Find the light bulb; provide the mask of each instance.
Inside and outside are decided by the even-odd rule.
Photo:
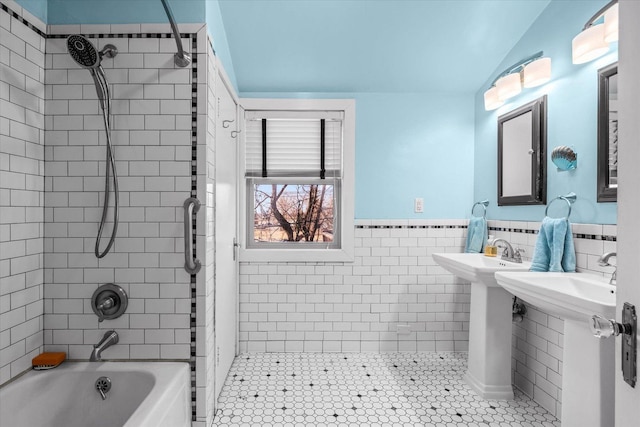
[[[528,64],[524,67],[523,76],[523,86],[526,88],[532,88],[543,84],[550,80],[551,76],[551,58],[543,57]]]
[[[609,47],[608,43],[604,39],[604,24],[597,24],[599,25],[594,25],[584,30],[573,39],[572,44],[572,59],[574,64],[581,64],[592,60],[602,55],[608,51]]]
[[[499,99],[497,89],[494,85],[484,93],[484,98],[485,110],[489,111],[494,110],[498,108],[504,104],[503,100]]]
[[[498,99],[505,100],[514,96],[520,93],[522,89],[520,73],[516,72],[502,77],[496,82],[496,86],[498,94]]]

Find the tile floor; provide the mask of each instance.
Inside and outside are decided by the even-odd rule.
[[[426,353],[246,353],[236,357],[220,396],[214,426],[423,426],[427,427],[472,426],[511,427],[516,426],[539,427],[560,427],[560,422],[543,408],[516,389],[515,401],[484,400],[475,395],[461,377],[466,369],[466,353]]]

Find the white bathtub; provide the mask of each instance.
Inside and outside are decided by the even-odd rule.
[[[189,427],[191,423],[190,380],[188,363],[160,362],[66,362],[50,371],[33,371],[0,389],[0,426],[15,427]],[[102,399],[95,386],[96,380],[102,376],[110,377],[112,384],[106,400]]]

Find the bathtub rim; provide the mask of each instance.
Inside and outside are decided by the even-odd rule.
[[[130,372],[135,371],[148,373],[154,377],[154,385],[139,405],[125,422],[124,427],[143,425],[149,422],[149,417],[156,418],[167,413],[169,406],[165,406],[166,401],[161,398],[167,389],[174,387],[176,392],[184,392],[186,409],[190,424],[191,420],[191,408],[190,401],[191,389],[190,366],[189,362],[184,360],[175,361],[159,360],[150,361],[136,360],[117,361],[113,360],[96,362],[79,361],[67,360],[58,367],[48,370],[38,370],[30,369],[22,373],[11,380],[3,384],[0,390],[7,388],[21,379],[25,381],[37,381],[38,376],[50,374],[62,375],[66,372],[81,372],[89,374],[94,373],[98,375],[105,372]],[[177,398],[171,397],[169,401],[174,402]],[[165,368],[174,368],[169,370]]]

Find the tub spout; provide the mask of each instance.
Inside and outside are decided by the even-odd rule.
[[[101,361],[101,353],[107,348],[119,342],[119,337],[116,331],[112,330],[107,331],[99,343],[94,345],[94,348],[91,354],[90,358],[90,362]]]

